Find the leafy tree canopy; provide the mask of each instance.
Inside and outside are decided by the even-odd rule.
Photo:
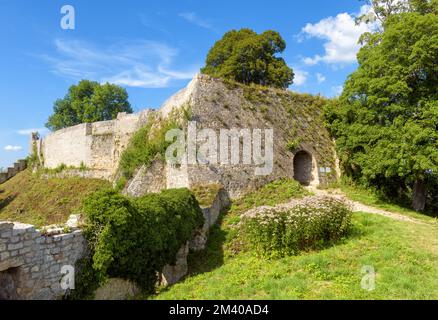
[[[423,211],[426,202],[428,185],[437,180],[438,166],[438,15],[427,13],[411,12],[390,15],[385,22],[384,31],[372,34],[358,54],[359,67],[346,81],[343,93],[337,102],[326,108],[331,130],[337,140],[337,145],[346,171],[354,176],[379,187],[392,194],[412,189],[413,206],[416,210]]]
[[[201,71],[206,74],[216,77],[231,79],[246,84],[252,83],[281,88],[286,88],[292,84],[294,74],[291,68],[288,67],[283,58],[276,56],[285,50],[286,46],[285,42],[279,33],[271,30],[258,34],[250,29],[242,29],[237,31],[233,30],[226,33],[221,40],[217,41],[208,54],[205,67]]]
[[[363,21],[368,21],[378,20],[384,24],[387,19],[394,14],[398,14],[406,12],[417,12],[421,14],[425,14],[432,13],[438,14],[438,0],[363,0],[373,9],[370,13],[360,16],[359,19]]]
[[[72,85],[69,89],[67,95],[62,99],[58,99],[54,104],[54,113],[50,116],[46,125],[50,130],[57,130],[82,123],[87,123],[99,121],[110,120],[116,118],[119,112],[123,112],[132,113],[132,109],[128,100],[128,95],[125,89],[115,85],[107,83],[102,85],[97,82],[86,80],[82,80],[76,85]]]

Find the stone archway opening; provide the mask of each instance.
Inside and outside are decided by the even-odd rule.
[[[18,298],[16,285],[18,272],[19,272],[19,268],[9,268],[9,269],[2,271],[0,271],[0,300],[15,300]]]
[[[293,161],[294,171],[294,179],[301,183],[302,185],[309,186],[313,179],[312,174],[313,164],[313,160],[311,154],[303,150],[301,150],[295,154]]]

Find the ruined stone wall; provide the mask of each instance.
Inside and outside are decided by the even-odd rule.
[[[274,133],[273,146],[273,172],[268,175],[254,175],[255,165],[222,165],[218,164],[189,166],[188,170],[189,184],[210,183],[219,181],[229,192],[232,198],[240,196],[245,192],[277,179],[282,178],[294,178],[294,156],[301,151],[307,152],[311,157],[311,175],[310,184],[319,185],[326,185],[336,180],[335,167],[335,155],[333,149],[333,143],[328,132],[323,123],[322,112],[323,100],[317,97],[297,94],[286,90],[271,89],[259,87],[251,87],[229,83],[203,75],[197,78],[197,90],[193,91],[190,102],[192,119],[198,122],[198,129],[207,128],[215,130],[218,137],[220,129],[259,129],[263,130],[272,129]],[[296,146],[292,148],[292,141]]]
[[[5,182],[13,177],[20,172],[26,169],[26,160],[17,160],[19,161],[15,162],[13,166],[8,168],[6,172],[0,172],[0,184]]]
[[[212,129],[219,135],[220,129],[238,129],[261,130],[274,129],[274,160],[272,173],[265,175],[256,175],[254,163],[250,165],[194,164],[179,167],[164,165],[138,169],[136,176],[127,185],[137,194],[156,191],[163,186],[167,188],[189,187],[200,184],[221,183],[234,199],[247,192],[279,178],[293,178],[297,176],[309,176],[309,185],[327,185],[337,180],[336,157],[331,138],[324,125],[322,114],[323,98],[299,94],[285,90],[236,84],[202,75],[196,75],[188,86],[167,100],[158,111],[147,110],[133,115],[120,114],[116,120],[80,125],[55,132],[47,136],[42,142],[42,157],[46,168],[55,168],[62,164],[75,167],[83,165],[89,169],[86,176],[102,178],[111,180],[115,178],[120,158],[134,132],[147,123],[149,112],[154,112],[164,119],[174,110],[184,108],[189,109],[191,121],[197,121],[199,131],[204,128]],[[310,169],[306,164],[294,165],[294,158],[300,152],[307,152],[311,158]],[[305,168],[309,173],[295,172],[297,168]]]
[[[60,270],[65,266],[75,266],[76,261],[83,256],[86,249],[86,244],[81,230],[74,230],[70,233],[56,234],[59,230],[51,235],[43,234],[32,225],[7,222],[0,222],[0,299],[57,299],[62,297],[65,293],[60,284],[63,275]]]
[[[219,140],[220,129],[237,129],[262,130],[273,129],[273,171],[267,175],[255,175],[255,164],[244,165],[242,161],[238,165],[208,164],[194,164],[173,166],[162,163],[158,170],[157,163],[148,168],[143,167],[128,184],[128,193],[139,195],[149,192],[156,192],[156,186],[166,185],[167,188],[190,187],[201,184],[222,184],[232,198],[237,198],[250,191],[279,178],[293,178],[308,177],[308,184],[316,186],[329,184],[337,180],[336,156],[333,142],[323,123],[322,112],[323,98],[302,95],[283,90],[232,84],[204,75],[197,75],[188,86],[169,99],[158,111],[165,118],[175,109],[188,108],[191,115],[191,121],[196,121],[198,131],[205,128],[214,129]],[[309,163],[304,163],[299,159],[303,152],[308,155]]]
[[[76,168],[82,167],[88,171],[87,176],[99,178],[110,179],[115,175],[121,154],[128,144],[131,135],[147,122],[148,116],[150,110],[145,110],[139,113],[133,114],[120,113],[117,118],[114,120],[82,124],[56,131],[48,135],[44,139],[31,142],[37,146],[41,145],[39,153],[40,158],[45,168],[53,169],[63,165]]]

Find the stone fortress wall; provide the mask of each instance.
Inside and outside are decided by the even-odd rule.
[[[161,283],[172,285],[187,273],[187,250],[201,250],[205,245],[209,228],[214,224],[220,212],[228,203],[228,199],[238,197],[244,193],[279,178],[294,178],[301,182],[314,185],[326,185],[337,179],[338,173],[333,143],[320,118],[320,109],[311,110],[294,102],[292,94],[270,90],[263,92],[264,100],[253,101],[240,86],[230,87],[222,81],[203,75],[197,75],[188,86],[173,96],[158,110],[145,110],[135,114],[119,114],[115,120],[79,125],[54,132],[41,139],[37,135],[33,135],[31,150],[35,150],[45,168],[53,169],[63,165],[73,168],[83,168],[89,173],[85,176],[115,181],[121,153],[127,146],[132,135],[149,121],[152,112],[164,119],[175,109],[190,108],[191,121],[197,121],[199,129],[208,128],[218,132],[223,128],[274,129],[274,163],[272,173],[265,176],[254,176],[254,165],[231,165],[209,164],[172,166],[159,159],[153,161],[151,165],[139,168],[124,190],[128,195],[137,196],[167,188],[190,187],[201,184],[220,184],[224,188],[217,197],[212,207],[203,209],[207,224],[195,234],[195,238],[180,249],[175,266],[166,266],[161,275]],[[29,225],[0,221],[0,293],[7,298],[38,299],[52,299],[61,297],[65,292],[60,286],[61,268],[65,265],[73,265],[85,253],[86,244],[81,231],[73,228],[70,233],[63,229],[50,233],[42,232]],[[287,146],[289,139],[300,138],[297,147],[293,150]],[[292,107],[287,111],[285,105]],[[101,296],[107,297],[105,291]]]
[[[144,125],[147,121],[150,110],[146,110],[133,114],[120,113],[116,120],[105,121],[93,123],[86,123],[59,130],[49,134],[44,139],[33,139],[31,146],[36,145],[39,157],[45,168],[53,169],[63,165],[76,168],[83,168],[90,172],[92,177],[106,179],[110,180],[116,172],[121,153],[127,145],[132,134]]]
[[[222,184],[232,198],[236,198],[247,192],[279,178],[293,178],[305,184],[324,186],[336,181],[340,174],[336,161],[336,155],[333,142],[321,119],[321,110],[311,110],[309,106],[295,103],[293,94],[269,90],[263,93],[267,98],[263,101],[252,101],[241,87],[230,87],[221,80],[204,75],[197,75],[188,86],[169,99],[159,110],[164,118],[174,109],[190,107],[191,120],[196,121],[199,130],[204,128],[213,129],[218,135],[221,129],[274,129],[273,151],[274,155],[273,169],[271,174],[258,176],[254,174],[254,164],[249,165],[193,164],[177,166],[171,166],[162,161],[154,161],[151,166],[140,168],[125,190],[128,195],[139,196],[148,192],[156,192],[164,188],[190,187],[201,184]],[[296,150],[290,150],[287,145],[292,139],[300,139]],[[287,110],[286,105],[294,109]]]
[[[42,139],[34,140],[31,145],[37,145],[37,150],[44,167],[51,169],[64,165],[77,168],[82,167],[87,170],[87,176],[115,181],[120,156],[134,133],[148,122],[149,115],[153,113],[160,118],[166,118],[174,109],[190,108],[191,120],[197,122],[199,129],[210,128],[218,132],[222,129],[242,128],[257,129],[274,129],[274,161],[273,172],[266,176],[254,176],[254,165],[184,165],[180,167],[169,166],[165,163],[155,163],[149,168],[138,168],[137,174],[128,184],[126,190],[128,194],[139,195],[149,192],[155,192],[165,188],[191,187],[192,185],[217,183],[222,184],[233,199],[252,189],[279,178],[292,178],[314,185],[326,185],[336,180],[339,175],[333,143],[321,120],[314,121],[320,116],[320,110],[306,110],[307,106],[295,104],[292,94],[268,89],[262,94],[269,98],[261,103],[252,101],[240,87],[230,88],[221,80],[198,74],[186,87],[171,97],[157,110],[146,110],[133,114],[121,114],[114,120],[79,125],[54,132]],[[287,149],[288,140],[299,137],[300,141],[298,148],[293,151]],[[286,109],[284,102],[288,99],[292,100],[287,103],[293,108],[292,113]],[[294,137],[290,132],[296,132]]]
[[[26,160],[17,160],[12,167],[8,167],[6,172],[0,172],[0,184],[4,183],[5,182],[13,177],[20,172],[26,169],[27,163],[26,165]]]

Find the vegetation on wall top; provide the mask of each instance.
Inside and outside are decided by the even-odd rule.
[[[54,112],[49,118],[46,127],[53,131],[83,123],[88,123],[107,120],[111,120],[116,118],[119,112],[123,112],[132,113],[133,111],[128,100],[128,95],[125,89],[116,85],[107,83],[102,85],[97,82],[86,80],[82,80],[76,85],[72,85],[63,99],[58,99],[54,104]]]
[[[205,67],[201,69],[201,72],[215,77],[230,79],[246,84],[253,83],[281,88],[286,88],[292,84],[294,74],[291,68],[287,66],[283,58],[275,56],[284,51],[286,47],[286,43],[279,33],[275,31],[269,30],[259,34],[250,29],[242,29],[240,30],[233,30],[226,33],[221,40],[217,41],[208,54]]]

